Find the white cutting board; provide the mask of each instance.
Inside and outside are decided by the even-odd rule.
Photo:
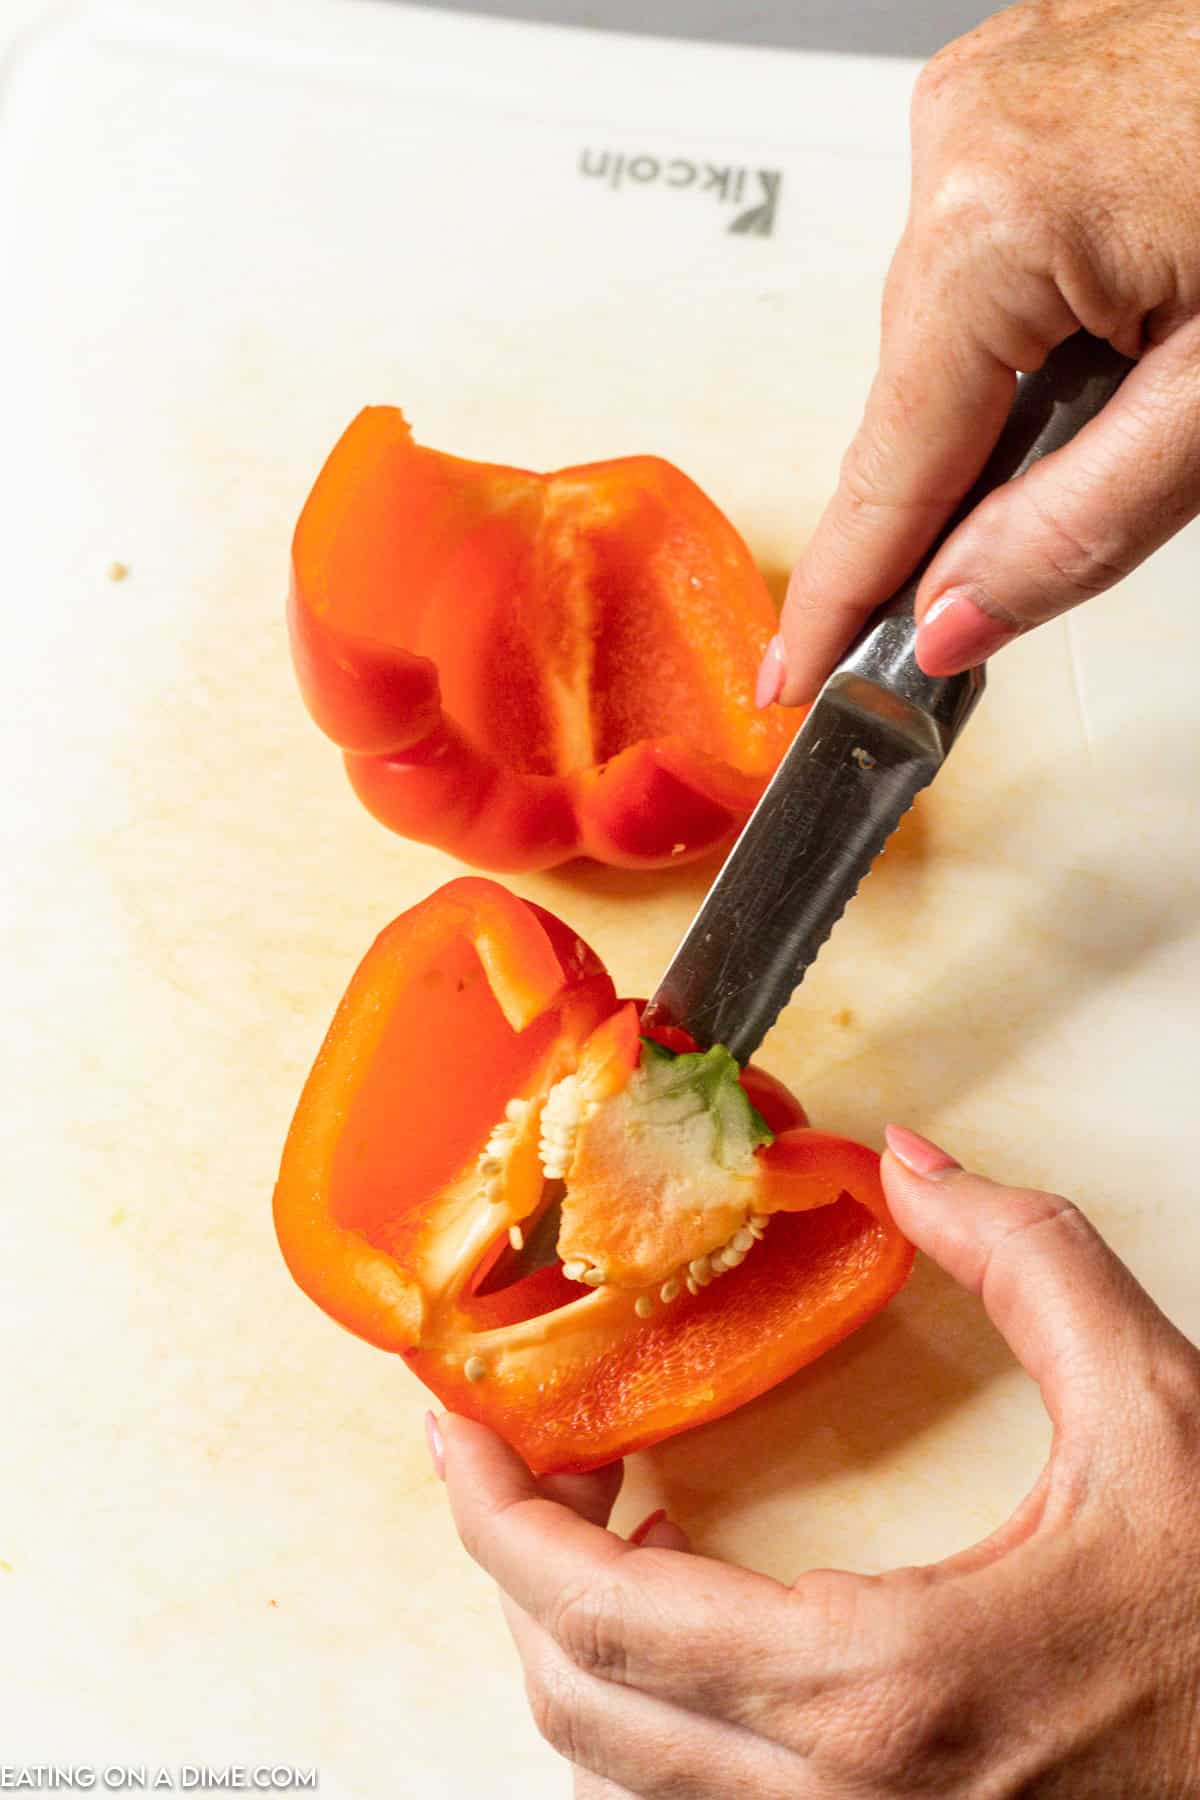
[[[362,812],[292,689],[281,611],[290,526],[325,451],[363,402],[402,403],[422,440],[462,454],[548,467],[643,450],[671,456],[714,493],[776,576],[800,547],[832,480],[871,372],[879,284],[905,208],[908,66],[594,38],[361,3],[71,7],[14,62],[0,98],[0,325],[4,435],[4,1203],[0,1734],[5,1762],[316,1765],[324,1798],[562,1795],[565,1773],[532,1732],[489,1587],[460,1554],[420,1440],[424,1393],[399,1365],[335,1330],[283,1274],[268,1219],[277,1155],[301,1081],[351,969],[380,925],[456,871],[448,857],[394,840]],[[1196,1099],[1199,540],[1189,532],[1089,614],[1007,653],[952,765],[873,874],[767,1049],[821,1122],[877,1140],[889,1116],[923,1127],[980,1167],[1078,1194],[1173,1317],[1200,1332],[1191,1136]],[[1035,1476],[1048,1441],[1039,1403],[974,1304],[924,1264],[895,1307],[836,1353],[743,1414],[636,1460],[617,1522],[664,1502],[706,1549],[784,1574],[813,1563],[872,1569],[954,1550],[999,1523]],[[515,884],[589,935],[627,991],[647,991],[702,890],[703,870],[652,879],[576,869]],[[784,177],[771,236],[726,229],[760,195],[759,168]],[[23,1],[0,12],[10,29],[39,9]]]

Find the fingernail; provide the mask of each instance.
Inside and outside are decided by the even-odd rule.
[[[782,635],[777,633],[768,644],[758,671],[755,694],[756,706],[762,709],[778,701],[786,678],[786,653]]]
[[[647,1515],[635,1529],[630,1533],[629,1540],[631,1544],[641,1546],[648,1532],[656,1525],[668,1519],[665,1508],[659,1508]]]
[[[884,1130],[888,1150],[913,1173],[923,1177],[938,1177],[960,1169],[961,1165],[946,1152],[929,1140],[904,1127],[888,1124]]]
[[[924,614],[918,626],[915,651],[918,664],[926,675],[943,676],[958,673],[975,666],[1019,635],[1020,628],[1015,622],[998,617],[979,604],[969,587],[952,588],[937,598]]]
[[[445,1480],[443,1439],[435,1416],[430,1410],[425,1413],[425,1436],[435,1472],[439,1479]]]

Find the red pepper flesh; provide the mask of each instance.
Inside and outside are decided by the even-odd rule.
[[[639,1317],[636,1293],[613,1286],[583,1288],[556,1263],[503,1286],[494,1282],[512,1227],[530,1229],[549,1199],[537,1153],[537,1112],[550,1088],[585,1065],[585,1046],[612,1088],[628,1078],[631,1024],[600,964],[568,927],[486,879],[454,881],[384,930],[350,983],[305,1088],[285,1148],[275,1198],[276,1228],[285,1257],[299,1285],[341,1324],[377,1346],[400,1353],[445,1405],[494,1426],[539,1471],[591,1468],[730,1411],[806,1364],[873,1315],[904,1284],[914,1254],[886,1212],[873,1151],[808,1127],[798,1102],[772,1078],[749,1068],[741,1085],[776,1137],[754,1153],[770,1227],[742,1262],[705,1287]],[[507,1160],[488,1193],[481,1168],[497,1126],[510,1131]],[[513,1101],[518,1124],[500,1125]]]
[[[755,670],[777,622],[765,585],[742,539],[711,501],[680,471],[656,457],[633,457],[544,474],[458,459],[417,445],[397,408],[371,406],[357,416],[330,455],[301,514],[293,544],[289,618],[294,661],[302,693],[316,723],[343,749],[351,782],[370,811],[399,834],[440,846],[475,866],[508,871],[545,868],[578,855],[625,867],[662,867],[700,855],[741,826],[798,727],[796,711],[753,705]]]

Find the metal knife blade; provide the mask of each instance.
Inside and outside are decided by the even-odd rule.
[[[825,684],[787,754],[725,863],[647,1007],[646,1023],[683,1027],[703,1048],[721,1042],[743,1063],[757,1050],[916,794],[935,777],[984,689],[984,670],[947,678],[926,677],[915,661],[914,601],[919,578],[941,542],[987,493],[1067,442],[1107,402],[1133,364],[1105,343],[1081,332],[1056,348],[1039,372],[1022,377],[1008,422],[983,472],[912,578],[875,616]]]
[[[827,682],[721,870],[646,1010],[646,1023],[681,1025],[704,1047],[721,1042],[744,1063],[755,1052],[916,794],[935,777],[984,688],[984,671],[943,679],[927,678],[915,663],[914,599],[920,577],[939,544],[988,492],[1068,441],[1109,399],[1132,364],[1104,343],[1080,332],[1057,349],[1038,373],[1022,377],[1008,422],[982,474],[910,581],[878,612]],[[502,1286],[555,1259],[560,1207],[551,1201],[521,1252],[504,1251],[487,1285]]]

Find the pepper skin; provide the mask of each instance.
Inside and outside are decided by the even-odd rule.
[[[489,880],[468,877],[451,882],[384,930],[351,981],[304,1089],[285,1148],[275,1196],[275,1228],[296,1282],[333,1318],[374,1345],[399,1353],[445,1405],[501,1431],[536,1472],[590,1469],[741,1406],[837,1343],[880,1309],[906,1280],[914,1254],[886,1212],[873,1151],[808,1127],[799,1103],[772,1077],[748,1068],[740,1084],[770,1143],[753,1151],[754,1204],[772,1216],[745,1259],[693,1293],[683,1288],[668,1304],[619,1285],[581,1286],[558,1261],[502,1284],[511,1227],[529,1233],[561,1185],[546,1181],[538,1150],[546,1094],[566,1078],[600,1070],[592,1094],[620,1094],[631,1078],[639,1044],[633,1003],[620,1004],[602,965],[568,927]],[[604,1168],[594,1147],[583,1188],[602,1227]],[[628,1186],[629,1159],[611,1176]]]
[[[795,710],[753,705],[754,675],[777,618],[762,578],[734,527],[684,474],[660,458],[634,457],[542,474],[458,459],[417,445],[397,408],[372,406],[359,414],[332,451],[302,511],[293,542],[289,618],[294,666],[314,721],[342,748],[351,782],[370,812],[399,834],[439,846],[476,867],[505,871],[544,869],[579,855],[626,868],[661,868],[701,855],[740,828],[800,724]]]

